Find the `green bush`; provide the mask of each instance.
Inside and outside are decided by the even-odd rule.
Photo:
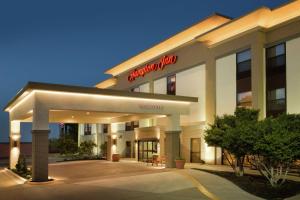
[[[237,107],[234,115],[225,115],[221,117],[216,117],[214,122],[206,131],[205,140],[209,146],[215,146],[220,147],[226,150],[230,154],[225,154],[225,157],[235,172],[237,176],[243,176],[244,170],[243,164],[247,154],[252,151],[254,143],[253,137],[255,137],[256,131],[256,125],[258,121],[258,117],[259,111],[253,109],[241,108]],[[231,153],[235,157],[233,158],[231,157]]]
[[[91,158],[93,155],[93,148],[97,146],[96,145],[93,141],[84,141],[83,143],[82,141],[79,147],[79,155],[82,156],[84,157],[82,158]]]
[[[31,172],[32,171],[28,170],[26,161],[26,157],[22,155],[20,155],[17,163],[14,170],[13,171],[19,175],[25,178],[30,178],[31,174]]]
[[[71,156],[77,153],[78,153],[78,146],[77,142],[70,138],[60,138],[58,143],[59,151],[60,154],[68,156]]]
[[[225,115],[220,117],[216,117],[214,122],[206,131],[205,139],[209,146],[215,146],[220,147],[230,153],[225,155],[225,157],[233,168],[237,176],[243,176],[243,165],[245,157],[248,156],[248,161],[258,169],[262,176],[266,177],[272,187],[280,187],[285,181],[291,165],[300,158],[300,114],[284,114],[276,118],[268,118],[258,121],[258,111],[256,110],[243,108],[237,108],[234,115]],[[231,153],[235,157],[231,159]]]

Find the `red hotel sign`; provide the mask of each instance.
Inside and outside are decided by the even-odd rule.
[[[132,82],[133,81],[137,78],[139,77],[143,77],[148,73],[149,73],[153,71],[162,70],[168,65],[175,64],[177,60],[177,56],[173,55],[165,55],[167,56],[163,56],[158,63],[148,64],[143,67],[139,69],[136,69],[130,73],[128,77],[128,81]]]

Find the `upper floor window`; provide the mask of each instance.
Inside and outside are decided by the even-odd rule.
[[[90,124],[84,124],[84,135],[91,135],[92,131],[92,125]]]
[[[266,92],[267,104],[266,106],[267,116],[273,116],[275,117],[281,114],[286,112],[286,54],[285,43],[283,43],[266,49]]]
[[[170,95],[176,95],[176,75],[171,75],[173,76],[168,76],[167,79],[167,94]]]
[[[138,128],[139,126],[139,121],[133,121],[129,122],[126,122],[125,125],[125,131],[132,131],[135,129],[133,128]]]
[[[252,107],[252,100],[251,79],[251,50],[249,49],[244,51],[243,51],[236,54],[236,80],[237,98],[236,96],[237,102],[237,106],[246,107]]]

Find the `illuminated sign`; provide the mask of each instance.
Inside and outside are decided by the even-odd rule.
[[[163,56],[158,63],[156,63],[148,64],[143,67],[139,69],[136,69],[130,73],[128,77],[128,81],[131,82],[135,80],[135,79],[139,77],[143,77],[148,73],[152,72],[153,71],[162,70],[166,67],[165,66],[172,64],[175,64],[177,60],[177,56],[173,55],[166,55],[168,56]]]
[[[163,106],[159,105],[146,105],[142,104],[144,105],[139,105],[140,108],[144,110],[162,110],[165,108]]]

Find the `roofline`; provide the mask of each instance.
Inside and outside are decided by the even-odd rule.
[[[118,72],[118,68],[122,67],[133,64],[129,62],[138,56],[154,48],[158,45],[162,44],[166,41],[185,31],[202,22],[203,22],[211,17],[216,16],[222,17],[230,20],[227,22],[215,27],[214,28],[203,33],[188,41],[189,42],[200,39],[200,38],[226,26],[233,24],[238,21],[252,14],[261,10],[264,11],[268,11],[272,14],[272,11],[278,10],[292,3],[297,2],[297,0],[289,0],[289,1],[282,4],[276,7],[272,8],[266,6],[262,6],[258,7],[255,9],[250,11],[243,15],[233,19],[233,18],[227,16],[219,13],[213,13],[213,14],[182,30],[164,40],[163,40],[140,52],[124,60],[118,64],[106,70],[105,71],[106,74],[110,74],[114,76],[118,76],[123,73],[128,71],[133,68],[138,66],[138,65],[146,62],[148,61],[142,62],[140,63],[130,67],[124,67],[127,68],[125,71],[119,70],[123,72]],[[154,57],[148,60],[151,60],[164,53],[169,52],[167,51],[158,55],[152,56]],[[178,47],[179,47],[187,43],[183,44],[179,44]],[[137,61],[132,61],[133,63]],[[130,63],[125,63],[128,62]]]
[[[25,86],[25,87],[21,89],[13,99],[9,101],[9,103],[4,107],[3,111],[7,111],[8,108],[15,103],[15,101],[19,99],[19,97],[27,91],[41,90],[48,91],[62,92],[77,93],[96,95],[118,96],[121,97],[148,99],[159,100],[173,101],[188,102],[198,102],[198,98],[196,97],[178,96],[159,94],[148,93],[136,92],[131,92],[118,90],[106,89],[101,89],[93,87],[87,87],[70,85],[56,84],[37,82],[28,82]]]
[[[191,28],[204,21],[210,19],[208,18],[217,17],[215,16],[221,17],[230,21],[234,18],[215,12],[210,15],[187,27],[179,31],[165,39],[156,43],[150,47],[145,49],[134,55],[130,57],[125,59],[118,64],[117,64],[114,66],[107,69],[104,73],[107,74],[113,74],[109,72],[118,66],[123,63],[130,60],[138,55],[139,55],[147,51],[164,42],[176,36],[190,28]],[[137,66],[132,66],[132,68],[136,67]],[[189,42],[193,40],[194,38],[193,39],[189,41]],[[152,59],[155,58],[154,56]],[[128,71],[127,69],[126,71]]]

